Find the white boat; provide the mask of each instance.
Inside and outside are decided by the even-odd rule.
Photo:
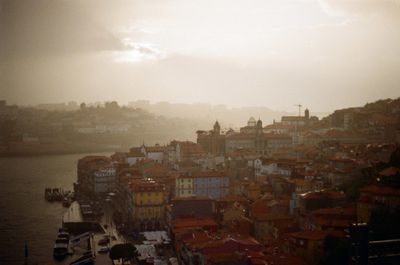
[[[56,239],[56,241],[53,250],[53,256],[58,259],[63,258],[68,255],[68,246],[69,240],[67,239]]]
[[[58,259],[64,258],[64,257],[68,255],[68,251],[69,243],[70,236],[66,229],[60,228],[59,231],[57,238],[55,241],[55,244],[53,250],[53,256]]]

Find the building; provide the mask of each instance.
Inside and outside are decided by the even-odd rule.
[[[324,253],[324,241],[327,236],[336,236],[335,232],[321,231],[301,231],[290,234],[290,253],[303,258],[309,264],[318,264],[319,260],[320,260]]]
[[[145,179],[133,180],[125,189],[125,196],[124,196],[127,206],[126,208],[128,212],[128,218],[135,229],[142,231],[163,229],[161,228],[164,227],[165,207],[165,190],[164,186],[149,178]]]
[[[324,191],[319,191],[304,193],[299,196],[299,206],[300,214],[304,214],[311,211],[317,210],[323,208],[329,208],[341,206],[346,202],[345,194],[340,192],[334,191],[328,191],[322,190]]]
[[[387,207],[391,209],[396,210],[400,209],[400,189],[398,188],[371,185],[365,187],[360,190],[360,196],[357,202],[357,222],[369,222],[372,212],[376,209],[383,207]]]
[[[165,154],[167,153],[167,149],[165,146],[161,146],[158,144],[154,145],[156,146],[148,146],[142,145],[141,149],[140,147],[142,153],[145,154],[145,155],[147,159],[151,159],[157,162],[158,163],[163,163],[165,158]]]
[[[344,232],[345,229],[349,228],[351,224],[356,222],[356,208],[352,206],[350,207],[345,207],[325,208],[313,211],[307,215],[304,230],[320,230]]]
[[[183,174],[179,176],[176,180],[175,191],[176,196],[179,197],[202,196],[217,199],[228,195],[230,186],[229,178],[224,171],[203,171]]]
[[[308,125],[310,118],[310,114],[308,109],[307,108],[304,112],[304,116],[283,116],[281,117],[281,121],[282,125],[285,125],[297,127],[301,127],[307,125]]]
[[[205,158],[206,154],[206,153],[200,144],[188,141],[175,141],[177,142],[173,144],[177,147],[175,147],[175,162],[179,162],[187,160],[200,160]]]
[[[194,233],[191,238],[190,236],[182,240],[179,252],[181,259],[184,264],[199,264],[204,265],[208,264],[212,265],[217,264],[226,265],[230,264],[235,265],[249,265],[268,264],[263,253],[264,247],[257,241],[253,238],[249,237],[234,237],[230,236],[219,239],[214,238],[207,234],[200,236],[199,234],[199,240],[193,240]]]
[[[215,200],[208,197],[190,196],[192,197],[180,197],[172,199],[170,205],[168,205],[167,210],[166,217],[168,222],[170,223],[176,219],[181,218],[187,217],[202,218],[210,218],[214,217],[216,211],[215,204]]]
[[[109,157],[102,156],[87,156],[78,160],[77,173],[77,182],[75,186],[75,189],[79,197],[80,196],[95,196],[107,194],[109,192],[114,191],[116,182],[116,168],[114,164]]]
[[[261,120],[256,120],[251,116],[246,126],[242,127],[237,131],[230,130],[224,134],[221,133],[219,123],[215,122],[213,130],[207,131],[201,130],[197,131],[197,143],[201,145],[206,152],[215,155],[229,154],[237,150],[250,150],[262,155],[267,154],[271,154],[281,149],[293,147],[294,137],[291,133],[293,127],[291,123],[287,125],[277,124],[264,128]],[[295,116],[296,119],[301,118],[304,125],[308,118]]]
[[[225,134],[222,134],[221,131],[220,125],[218,121],[216,121],[213,127],[213,130],[208,131],[199,130],[195,133],[197,133],[197,143],[201,145],[205,152],[215,155],[223,155],[225,152]]]
[[[146,157],[145,153],[142,152],[141,148],[133,147],[134,148],[130,148],[129,152],[126,154],[125,158],[125,162],[129,164],[130,166],[134,165],[139,161],[146,159]]]

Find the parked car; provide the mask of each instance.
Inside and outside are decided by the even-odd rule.
[[[102,247],[98,250],[99,255],[100,254],[103,254],[108,253],[110,249],[109,248],[108,246],[104,246]]]

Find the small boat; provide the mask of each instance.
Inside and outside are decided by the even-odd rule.
[[[70,237],[69,233],[65,231],[62,231],[58,233],[58,238],[56,239],[65,239],[69,240],[70,238]]]
[[[68,245],[69,241],[68,239],[58,238],[60,239],[56,239],[55,244],[53,250],[53,254],[54,258],[59,259],[65,258],[68,254]]]
[[[53,250],[53,254],[54,258],[59,259],[61,259],[68,255],[68,251],[69,243],[70,236],[67,230],[63,228],[60,228],[58,232],[57,239],[55,240],[55,244]]]
[[[68,197],[64,197],[63,200],[62,205],[65,207],[69,207],[71,204],[71,199],[67,196]]]
[[[44,195],[46,200],[49,201],[53,201],[53,197],[51,188],[45,188],[45,195]]]
[[[52,195],[53,193],[54,200],[58,201],[62,201],[62,197],[63,198],[61,190],[58,188],[53,188],[52,191]]]

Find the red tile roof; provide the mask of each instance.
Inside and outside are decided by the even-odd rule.
[[[301,195],[302,198],[307,199],[317,199],[321,198],[338,199],[344,199],[345,197],[344,193],[339,192],[335,191],[320,191],[316,192],[310,192],[302,194]]]
[[[335,236],[342,237],[343,235],[343,233],[339,233],[336,231],[298,231],[300,232],[292,233],[290,236],[294,238],[307,240],[318,241],[325,239],[325,237],[330,236]]]
[[[187,197],[177,197],[172,199],[171,202],[173,203],[175,201],[213,201],[215,200],[209,197],[203,196],[189,196]]]
[[[185,229],[192,228],[202,228],[204,229],[208,227],[215,227],[215,229],[218,225],[216,221],[212,218],[200,218],[186,217],[184,218],[178,218],[172,221],[172,225],[174,233],[182,231]]]
[[[389,187],[378,186],[374,185],[370,185],[362,188],[360,190],[361,193],[366,193],[375,195],[379,195],[396,196],[400,196],[400,189]]]
[[[383,170],[379,173],[380,175],[385,177],[394,176],[400,173],[400,168],[394,167],[389,167]]]
[[[147,152],[164,152],[166,151],[166,147],[164,146],[159,146],[155,145],[157,146],[145,146],[146,153]]]
[[[180,175],[179,178],[200,178],[217,177],[227,177],[227,174],[223,171],[199,171],[197,172],[192,172],[191,175],[185,174]]]

